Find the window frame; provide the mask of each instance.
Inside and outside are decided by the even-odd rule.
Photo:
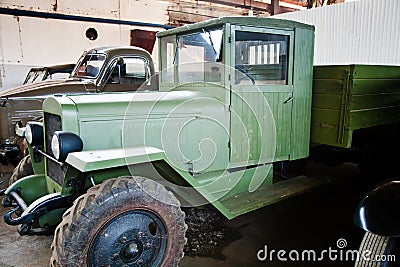
[[[172,86],[189,83],[201,83],[201,81],[193,81],[185,82],[179,81],[179,67],[178,60],[179,62],[178,49],[177,50],[179,37],[192,35],[202,33],[204,32],[203,29],[207,31],[222,30],[221,45],[218,58],[220,58],[220,61],[210,62],[205,61],[200,63],[216,63],[221,64],[222,68],[221,67],[220,72],[221,77],[219,81],[202,81],[205,83],[209,83],[224,84],[225,70],[224,64],[225,60],[225,50],[226,45],[224,45],[226,32],[225,25],[223,24],[219,24],[208,27],[199,28],[189,32],[175,34],[159,38],[159,59],[160,73],[159,71],[160,79],[160,84],[167,87]],[[173,46],[173,59],[172,57],[173,64],[171,68],[173,69],[173,81],[166,80],[166,69],[164,69],[167,65],[167,43],[171,43]]]
[[[104,72],[100,78],[100,84],[114,84],[123,85],[125,84],[120,82],[118,83],[107,83],[110,77],[111,73],[116,66],[117,62],[119,58],[125,59],[126,58],[131,58],[143,60],[145,69],[145,75],[149,76],[146,79],[149,85],[151,80],[152,75],[154,75],[151,71],[150,65],[148,59],[144,57],[136,55],[123,54],[123,55],[114,56],[114,57],[110,59],[110,60],[106,67]],[[136,83],[134,84],[138,84],[140,83]]]
[[[274,91],[291,92],[293,89],[293,78],[294,48],[294,33],[293,29],[283,29],[265,28],[251,27],[236,25],[231,25],[231,46],[230,50],[231,60],[230,64],[231,70],[231,77],[230,81],[231,85],[240,91],[242,90],[247,92],[252,91],[251,87],[258,87],[262,91],[268,92],[269,91]],[[235,46],[236,38],[236,32],[238,31],[256,33],[281,35],[288,36],[289,44],[288,50],[287,65],[287,84],[273,84],[275,83],[267,84],[245,85],[235,85],[235,62],[236,50]]]
[[[174,86],[177,80],[176,74],[177,76],[176,69],[177,67],[174,61],[175,53],[177,45],[177,40],[176,35],[170,35],[159,38],[159,77],[160,85],[163,84],[169,86]],[[172,68],[173,73],[172,76],[172,81],[167,80],[166,77],[166,70],[168,69],[167,62],[167,55],[168,57],[167,49],[167,45],[168,43],[172,43],[172,50],[174,51],[172,57],[172,64],[173,65],[168,68]],[[164,45],[163,40],[164,42],[165,40],[165,48]],[[164,54],[165,58],[163,56]],[[171,39],[173,40],[168,40]],[[171,41],[173,42],[168,42]]]
[[[74,68],[71,74],[71,77],[81,78],[94,80],[98,79],[101,74],[107,63],[108,55],[105,53],[84,53],[80,58]],[[103,64],[100,67],[96,76],[92,76],[82,75],[84,76],[77,75],[79,67],[81,66],[83,61],[88,55],[91,56],[95,55],[96,56],[104,56]]]

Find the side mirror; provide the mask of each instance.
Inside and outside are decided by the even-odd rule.
[[[121,65],[120,66],[124,64],[124,59],[121,57],[120,56],[117,60],[117,65]]]

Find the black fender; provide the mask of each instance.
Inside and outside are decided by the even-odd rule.
[[[394,181],[387,182],[377,187],[368,194],[360,203],[354,217],[354,221],[356,225],[366,231],[383,236],[400,236],[400,180],[392,180]]]

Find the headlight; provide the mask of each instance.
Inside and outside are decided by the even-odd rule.
[[[43,143],[43,127],[42,123],[36,122],[28,122],[25,129],[25,137],[28,143],[33,146],[40,145],[44,144]]]
[[[59,142],[59,140],[57,135],[53,135],[51,143],[51,148],[53,155],[56,159],[59,159],[60,154],[58,153],[60,152],[59,145],[60,147]]]
[[[51,148],[53,155],[56,159],[60,161],[64,161],[67,157],[69,153],[82,151],[83,147],[83,143],[80,137],[75,134],[70,132],[60,131],[56,131],[53,136],[52,139],[51,144]]]

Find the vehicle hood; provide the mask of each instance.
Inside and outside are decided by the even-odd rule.
[[[48,80],[30,84],[26,84],[3,91],[0,92],[0,97],[24,97],[41,96],[45,95],[54,94],[74,92],[85,92],[88,84],[92,85],[91,88],[95,88],[91,80],[88,80],[76,78],[67,78],[69,79],[64,79]]]

